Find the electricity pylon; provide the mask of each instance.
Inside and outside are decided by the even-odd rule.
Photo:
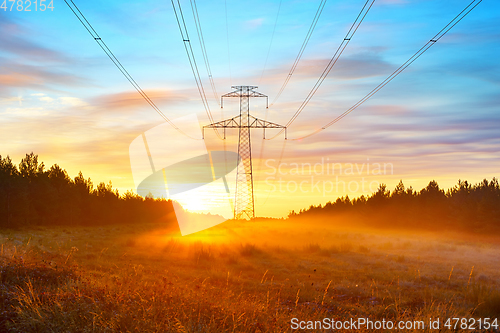
[[[278,128],[285,129],[285,140],[286,138],[286,127],[281,125],[257,118],[249,114],[249,97],[266,97],[266,108],[268,107],[267,102],[268,96],[255,91],[258,86],[231,86],[236,90],[221,96],[221,109],[223,106],[223,97],[238,97],[240,100],[240,115],[229,119],[217,122],[205,126],[202,128],[220,128],[224,129],[224,140],[225,136],[226,128],[239,128],[239,133],[238,154],[240,159],[237,167],[237,171],[234,212],[234,219],[251,219],[255,217],[253,186],[251,142],[250,128],[263,128],[265,137],[265,128]]]

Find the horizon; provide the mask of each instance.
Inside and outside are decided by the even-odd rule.
[[[362,186],[383,183],[392,191],[399,181],[418,190],[434,179],[444,190],[453,187],[460,179],[475,183],[498,176],[500,134],[498,130],[499,119],[500,74],[495,56],[500,50],[498,24],[500,4],[483,1],[419,59],[372,98],[334,126],[301,141],[283,140],[282,136],[270,141],[262,141],[262,131],[252,131],[255,178],[255,208],[257,216],[284,217],[291,211],[325,203],[346,195],[353,198],[375,192]],[[59,164],[73,179],[80,171],[96,183],[111,181],[121,194],[135,188],[130,165],[129,146],[135,137],[164,121],[127,82],[64,3],[56,2],[53,11],[37,12],[0,11],[0,54],[3,64],[0,68],[0,128],[1,156],[9,156],[17,166],[26,153],[34,152],[48,166]],[[375,3],[331,73],[288,132],[291,139],[310,133],[344,112],[395,70],[462,10],[470,2],[437,3],[429,1],[384,0]],[[227,3],[227,32],[224,1],[209,4],[200,2],[197,7],[218,96],[228,93],[235,84],[254,84],[273,101],[297,54],[319,4],[297,0],[287,5],[277,1],[242,9],[240,3]],[[89,1],[76,3],[102,38],[139,84],[167,116],[173,120],[189,113],[197,113],[201,123],[208,125],[170,3],[108,1],[104,3]],[[285,124],[300,105],[340,43],[365,1],[327,3],[297,69],[280,98],[267,111],[263,101],[250,99],[250,113],[276,123]],[[201,53],[189,4],[184,2],[183,8],[200,73],[215,121],[238,115],[238,104],[227,100],[222,111],[213,96]],[[227,147],[211,133],[205,135],[208,150],[234,149],[237,142],[237,131],[228,131]],[[392,165],[376,174],[370,167]],[[323,165],[321,172],[316,172],[315,165]],[[285,183],[284,191],[277,190]]]

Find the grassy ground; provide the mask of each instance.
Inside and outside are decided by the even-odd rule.
[[[424,321],[427,328],[407,331],[438,332],[427,327],[430,318],[440,318],[441,324],[448,318],[497,318],[500,314],[500,246],[495,238],[483,239],[460,235],[417,234],[344,229],[311,224],[295,224],[285,221],[268,220],[249,223],[229,222],[197,234],[183,237],[167,232],[157,225],[131,225],[96,228],[39,228],[23,230],[0,230],[1,255],[0,260],[0,331],[25,332],[278,332],[291,331],[292,318],[305,321],[367,318],[371,320]],[[361,327],[357,331],[384,331]]]

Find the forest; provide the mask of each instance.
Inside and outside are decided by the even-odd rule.
[[[292,211],[289,215],[290,219],[305,218],[324,218],[349,217],[351,222],[369,226],[402,229],[420,229],[483,233],[498,232],[500,228],[500,186],[497,178],[493,178],[490,182],[486,179],[474,185],[465,180],[459,180],[455,186],[447,190],[441,189],[435,180],[430,181],[428,185],[419,191],[414,190],[410,185],[407,189],[401,180],[392,192],[384,184],[380,184],[377,191],[370,196],[362,196],[351,200],[348,196],[339,198],[324,205],[311,206],[298,212]]]
[[[91,178],[86,179],[81,172],[71,180],[66,170],[55,164],[46,170],[44,163],[38,160],[38,155],[31,153],[25,156],[17,167],[8,156],[4,158],[0,155],[0,226],[12,228],[29,225],[50,226],[60,225],[77,226],[92,226],[122,223],[161,222],[177,227],[172,201],[163,199],[144,198],[130,191],[120,195],[117,189],[113,189],[111,182],[107,184],[101,182],[95,188]]]
[[[177,227],[172,200],[145,198],[129,191],[121,195],[111,184],[99,183],[95,188],[91,179],[83,176],[82,171],[71,180],[66,171],[56,164],[47,169],[34,152],[25,156],[17,167],[8,156],[4,158],[0,155],[0,226],[9,228],[31,225],[63,225],[88,226],[127,223],[160,222],[174,229]],[[483,233],[497,232],[500,228],[500,188],[497,178],[472,185],[467,180],[460,180],[452,189],[442,190],[434,179],[426,187],[417,192],[411,187],[406,188],[401,180],[392,192],[383,183],[371,196],[361,196],[351,200],[348,196],[339,198],[324,204],[303,209],[298,212],[291,211],[287,218],[291,220],[304,219],[313,220],[320,220],[326,223],[344,223],[347,216],[349,223],[359,223],[365,226],[382,227],[401,229],[415,229],[450,230]]]

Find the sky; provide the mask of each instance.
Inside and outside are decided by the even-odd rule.
[[[256,215],[277,217],[347,195],[352,198],[372,193],[382,182],[392,190],[400,180],[418,191],[434,179],[445,189],[464,179],[474,183],[500,176],[500,66],[500,2],[492,0],[483,0],[475,9],[401,74],[365,103],[336,124],[317,134],[301,140],[284,140],[284,134],[264,142],[262,130],[252,130],[252,149]],[[0,8],[0,155],[11,157],[17,165],[26,153],[34,152],[48,167],[57,163],[73,177],[80,171],[96,184],[109,181],[122,193],[128,190],[136,191],[129,153],[130,144],[145,132],[166,122],[142,98],[113,64],[63,1],[55,0],[52,10],[17,11],[17,6]],[[471,2],[456,0],[443,1],[377,0],[327,78],[287,132],[289,139],[299,138],[325,125],[361,99],[416,52]],[[233,85],[253,85],[272,102],[286,79],[321,1],[216,1],[196,2],[208,57],[217,95],[228,93]],[[171,3],[167,1],[74,1],[89,22],[135,80],[170,120],[197,113],[200,127],[209,123],[191,69]],[[254,116],[285,125],[302,103],[332,57],[365,2],[357,1],[327,1],[303,55],[284,92],[268,110],[263,99],[250,99],[250,111]],[[209,82],[189,1],[180,1],[195,58],[213,117],[217,121],[239,115],[238,99],[226,99],[221,110]],[[219,140],[212,131],[204,136],[207,149],[237,151],[238,131],[228,129],[226,141]],[[180,146],[186,138],[176,136],[165,142],[170,148]],[[267,139],[278,132],[267,130]]]

